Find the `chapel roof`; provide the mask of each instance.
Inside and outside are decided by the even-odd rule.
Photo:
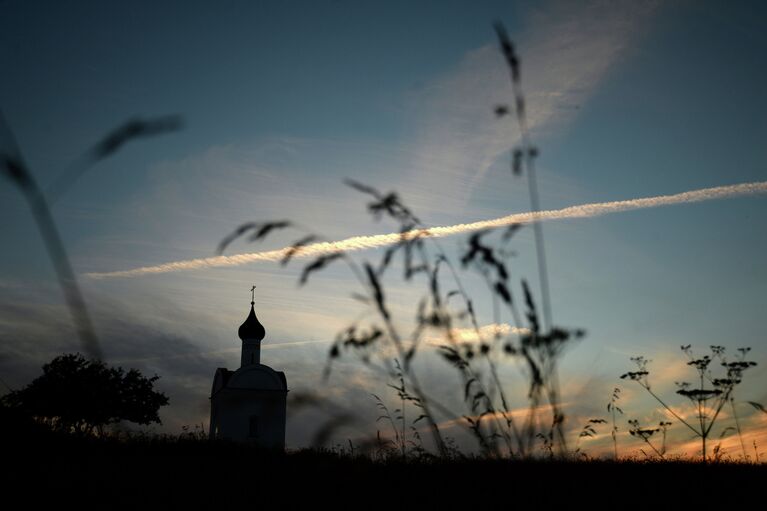
[[[254,309],[254,302],[252,301],[249,315],[240,327],[239,326],[238,335],[242,341],[251,340],[261,341],[265,336],[265,328],[257,319]]]

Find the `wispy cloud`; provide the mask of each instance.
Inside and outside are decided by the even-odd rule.
[[[293,257],[312,257],[342,251],[355,251],[383,247],[400,242],[404,237],[409,238],[417,236],[442,237],[486,229],[503,227],[514,224],[527,224],[532,222],[579,218],[588,218],[613,213],[671,205],[691,203],[749,195],[767,193],[767,181],[762,181],[694,190],[675,194],[607,202],[585,204],[554,210],[543,211],[538,213],[520,213],[484,221],[423,229],[416,229],[403,234],[395,233],[367,236],[357,236],[338,241],[315,243],[301,248]],[[127,270],[98,273],[85,273],[89,278],[129,277],[178,271],[222,267],[228,267],[263,261],[280,261],[292,248],[285,247],[280,249],[268,251],[179,261]]]
[[[493,120],[492,108],[496,105],[511,102],[508,70],[497,46],[494,42],[467,53],[453,71],[434,81],[416,98],[419,104],[416,110],[418,117],[414,154],[406,166],[410,171],[408,192],[428,203],[430,198],[439,197],[439,209],[463,209],[474,190],[485,178],[489,169],[518,141],[519,133],[514,123],[507,119]],[[523,30],[513,37],[522,58],[522,79],[529,125],[537,141],[568,126],[603,82],[609,70],[618,63],[656,10],[656,3],[619,2],[597,3],[548,2],[523,11]],[[418,211],[429,210],[416,200]]]
[[[501,336],[529,334],[531,331],[527,328],[518,328],[506,323],[493,323],[481,326],[477,329],[471,328],[455,328],[451,329],[452,336],[457,342],[464,343],[477,343],[490,340],[496,335]],[[427,343],[433,345],[444,345],[447,338],[443,335],[426,337]]]
[[[104,243],[75,254],[75,260],[103,269],[113,265],[132,267],[148,255],[156,261],[189,259],[193,248],[206,246],[210,237],[230,228],[232,221],[255,216],[261,218],[283,216],[287,204],[296,205],[290,219],[305,225],[321,225],[326,239],[339,239],[351,232],[362,232],[363,215],[348,215],[349,202],[344,195],[316,194],[317,187],[325,187],[329,178],[353,177],[380,186],[379,176],[385,176],[385,186],[401,191],[407,203],[432,225],[449,225],[468,217],[489,218],[499,213],[485,210],[491,202],[480,201],[465,208],[470,199],[493,195],[501,188],[486,173],[516,141],[515,125],[507,119],[494,120],[493,106],[510,101],[507,70],[488,24],[486,45],[464,53],[456,65],[428,82],[399,106],[411,114],[400,140],[346,140],[273,138],[250,145],[234,144],[212,148],[199,155],[155,165],[153,189],[138,196],[119,211],[121,227],[112,231],[107,254]],[[573,8],[566,2],[552,2],[522,11],[522,29],[514,36],[523,60],[523,78],[529,121],[539,143],[545,134],[558,132],[575,118],[580,106],[586,103],[647,22],[654,9],[651,2],[638,6],[631,2]],[[201,261],[199,268],[246,263],[262,258],[248,253],[245,260],[211,258]],[[510,190],[512,198],[526,201],[524,193]],[[111,271],[90,276],[117,276]],[[543,183],[552,180],[542,170]],[[141,231],[140,240],[129,235]],[[157,246],[147,246],[149,236]],[[271,260],[284,254],[275,252]],[[157,251],[162,245],[165,256]]]

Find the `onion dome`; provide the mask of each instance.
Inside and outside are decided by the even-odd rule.
[[[251,302],[251,307],[250,312],[244,323],[239,327],[238,334],[241,340],[252,340],[261,341],[265,336],[265,328],[258,320],[255,314],[254,307],[254,302]]]

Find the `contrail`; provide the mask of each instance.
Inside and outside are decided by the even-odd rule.
[[[514,224],[524,224],[541,221],[576,218],[588,218],[607,214],[633,210],[758,194],[767,193],[767,181],[762,181],[694,190],[676,194],[617,201],[578,205],[556,210],[541,211],[536,214],[530,212],[514,214],[494,219],[456,225],[413,230],[405,232],[366,236],[357,236],[338,241],[314,243],[300,248],[293,257],[305,258],[342,251],[353,251],[376,248],[394,244],[404,239],[410,239],[417,236],[442,237],[485,229],[502,227]],[[120,271],[97,273],[85,273],[88,278],[128,277],[177,271],[219,267],[237,266],[260,261],[280,261],[292,248],[286,247],[277,250],[186,260]]]

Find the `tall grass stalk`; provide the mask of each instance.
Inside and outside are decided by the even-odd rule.
[[[12,131],[0,112],[0,135],[6,139],[7,148],[0,148],[0,169],[16,187],[27,202],[55,271],[83,349],[90,358],[99,360],[103,359],[103,353],[99,339],[96,334],[87,305],[70,262],[68,254],[49,206],[66,191],[86,172],[96,163],[112,154],[125,143],[134,138],[154,135],[179,129],[181,125],[181,117],[173,116],[150,120],[132,119],[111,132],[73,164],[57,177],[46,194],[42,191],[32,173],[25,163]]]
[[[520,226],[513,225],[503,230],[501,247],[485,242],[491,231],[482,231],[471,236],[460,262],[463,268],[472,267],[480,272],[490,291],[495,325],[501,324],[502,310],[509,314],[515,328],[514,333],[503,335],[496,331],[487,338],[482,333],[472,298],[468,294],[457,269],[435,238],[429,236],[428,229],[394,192],[383,193],[374,187],[347,179],[347,185],[369,197],[368,210],[376,220],[386,217],[397,223],[401,234],[399,241],[387,249],[377,263],[359,262],[342,250],[318,257],[303,268],[298,283],[305,284],[311,275],[335,261],[344,261],[364,291],[354,296],[374,310],[377,319],[364,326],[357,319],[338,335],[329,353],[326,375],[342,351],[355,351],[364,363],[387,378],[401,378],[401,389],[407,388],[410,402],[419,408],[440,455],[448,455],[448,448],[438,425],[440,419],[451,420],[462,417],[461,425],[477,440],[480,450],[487,456],[530,456],[536,440],[541,437],[541,407],[547,403],[552,418],[547,435],[563,456],[567,451],[558,381],[558,361],[568,340],[583,337],[583,330],[570,331],[552,326],[545,256],[540,222],[534,222],[542,301],[542,317],[528,283],[522,279],[524,316],[516,302],[506,260],[505,245]],[[416,373],[413,362],[422,348],[424,334],[429,330],[438,330],[445,341],[438,348],[438,354],[459,372],[467,414],[458,414],[429,394]],[[415,326],[408,334],[395,327],[383,280],[395,256],[402,256],[405,282],[422,279],[425,289],[415,312]],[[537,151],[530,142],[519,81],[519,63],[503,28],[497,24],[496,29],[511,70],[517,117],[523,132],[523,149],[514,150],[513,167],[516,175],[524,169],[528,176],[533,212],[540,211],[534,164]],[[513,417],[513,411],[497,367],[498,357],[516,358],[526,366],[528,380],[526,417],[519,424]],[[272,231],[297,227],[288,220],[243,223],[221,241],[218,253],[238,238],[247,236],[250,241],[262,240]],[[285,265],[309,243],[324,238],[305,231],[280,262]],[[462,343],[455,337],[455,325],[469,322],[477,337],[477,344]],[[448,268],[450,280],[443,277],[442,267]],[[479,364],[488,368],[489,377],[484,375]],[[385,350],[373,350],[383,344],[387,345]],[[434,247],[435,255],[426,246]]]
[[[618,430],[616,418],[616,413],[624,414],[621,408],[617,406],[617,402],[620,398],[620,389],[616,387],[613,390],[610,401],[607,406],[607,411],[611,414],[612,422],[611,437],[613,442],[614,452],[614,458],[616,462],[619,458],[618,454],[617,437],[617,432]]]
[[[539,281],[542,304],[543,332],[548,334],[554,329],[553,323],[544,237],[542,224],[537,218],[540,211],[540,200],[538,188],[535,162],[539,152],[537,147],[533,145],[527,121],[526,104],[521,85],[521,63],[514,46],[503,24],[497,21],[494,26],[508,67],[513,98],[513,108],[521,136],[521,147],[512,150],[512,170],[515,175],[526,174],[531,207],[534,219],[533,225]],[[554,423],[558,437],[558,443],[561,454],[567,453],[567,443],[564,431],[564,414],[561,408],[557,364],[558,357],[552,356],[547,361],[551,365],[547,378],[546,393],[555,418]],[[496,107],[496,113],[500,114],[509,110],[508,106]]]

